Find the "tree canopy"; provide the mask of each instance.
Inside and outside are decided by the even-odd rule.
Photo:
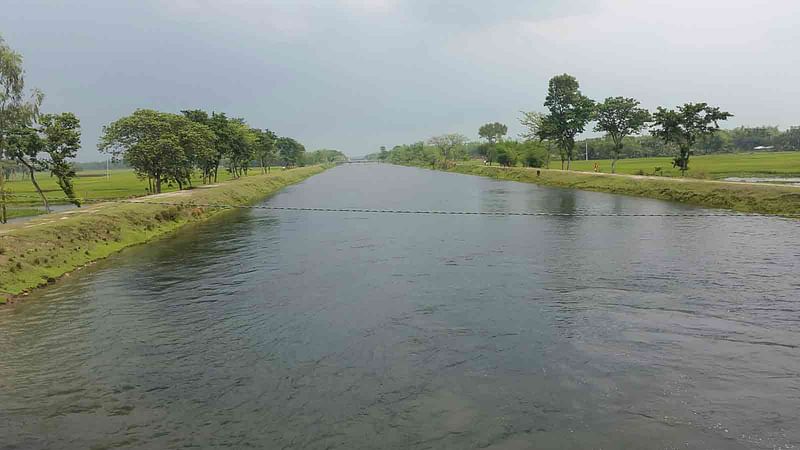
[[[575,142],[575,136],[584,131],[586,126],[593,116],[594,108],[594,101],[582,94],[580,90],[578,81],[572,76],[568,74],[564,74],[553,77],[549,82],[548,90],[544,106],[548,108],[549,114],[542,117],[537,134],[541,140],[551,140],[556,144],[562,154],[562,166],[565,159],[568,170],[573,157]]]
[[[19,134],[19,129],[31,126],[37,117],[44,96],[42,92],[35,89],[26,94],[22,56],[7,45],[0,35],[0,162],[7,158],[13,159],[9,154],[8,141],[13,133]],[[6,198],[5,175],[4,171],[0,170],[0,222],[6,223]]]
[[[596,117],[597,123],[594,130],[604,132],[614,143],[613,149],[612,172],[615,173],[616,163],[623,146],[624,138],[633,134],[640,133],[651,119],[650,113],[645,109],[640,107],[638,101],[632,98],[618,97],[609,97],[603,102],[596,105]]]
[[[495,144],[501,140],[506,135],[508,131],[508,127],[504,124],[497,122],[492,123],[488,123],[483,125],[479,128],[478,135],[482,138],[486,140],[491,144]]]
[[[688,162],[691,155],[693,146],[700,137],[711,135],[719,129],[719,122],[734,116],[728,112],[721,111],[719,107],[712,107],[705,103],[687,103],[673,110],[659,107],[653,116],[654,125],[651,130],[651,134],[661,139],[666,143],[675,145],[678,149],[678,155],[674,157],[673,166],[680,169],[683,174],[688,170]]]
[[[467,141],[466,137],[460,134],[445,134],[443,135],[435,136],[429,139],[429,144],[437,148],[441,153],[445,165],[447,165],[449,161],[458,157],[461,149]]]
[[[346,161],[349,158],[343,153],[341,151],[329,149],[320,149],[305,154],[305,163],[308,165]]]
[[[276,142],[276,147],[282,159],[287,166],[300,166],[304,164],[304,158],[305,150],[304,146],[292,138],[284,137],[279,137]]]

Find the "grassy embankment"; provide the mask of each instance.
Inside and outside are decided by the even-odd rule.
[[[448,170],[459,173],[483,176],[500,179],[534,183],[563,188],[570,188],[674,201],[712,208],[723,208],[743,212],[782,215],[796,217],[800,214],[800,187],[724,182],[682,178],[630,176],[541,169],[541,174],[537,176],[537,169],[523,168],[506,168],[466,163],[456,165]]]
[[[76,210],[45,215],[26,223],[0,226],[0,303],[53,280],[90,262],[101,259],[126,247],[146,242],[171,232],[188,223],[199,221],[220,213],[225,209],[196,206],[203,204],[248,204],[261,199],[288,185],[301,181],[324,170],[324,166],[312,166],[263,175],[253,176],[220,184],[142,198],[140,202],[153,201],[180,203],[176,206],[139,203],[99,203]]]
[[[116,169],[109,172],[109,178],[104,170],[79,171],[74,181],[76,197],[91,200],[114,199],[144,196],[148,194],[146,180],[138,178],[132,169]],[[7,191],[10,195],[8,205],[9,218],[44,214],[42,202],[28,177],[18,173],[15,178],[7,182]],[[37,173],[37,181],[42,188],[50,204],[55,205],[69,203],[66,197],[57,184],[56,180],[47,173]],[[226,170],[220,169],[218,181],[222,182],[231,180],[230,174]],[[261,168],[253,168],[249,171],[248,176],[256,176],[261,175]],[[178,189],[176,185],[171,186],[165,185],[162,192],[172,192]],[[196,172],[193,182],[194,185],[201,185],[201,179]],[[279,167],[272,167],[271,173],[283,170]]]
[[[766,152],[702,155],[691,157],[686,177],[706,179],[721,179],[731,177],[800,177],[800,151],[793,152]],[[680,171],[672,166],[672,157],[653,157],[651,158],[642,158],[620,159],[617,164],[617,173],[635,175],[655,175],[677,177],[681,176]],[[592,171],[595,163],[599,166],[600,172],[608,173],[611,169],[611,160],[577,160],[571,162],[571,169],[579,171]],[[560,168],[560,160],[552,160],[550,168]],[[660,172],[655,170],[661,168]]]

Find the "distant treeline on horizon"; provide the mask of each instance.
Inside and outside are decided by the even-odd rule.
[[[783,130],[776,126],[768,126],[746,127],[743,126],[731,129],[720,129],[715,134],[701,138],[695,145],[695,155],[708,154],[755,152],[800,151],[800,126],[793,126]],[[672,156],[673,150],[660,139],[649,135],[625,137],[623,149],[620,154],[620,158],[641,158],[663,156]],[[608,137],[596,137],[576,141],[576,147],[582,158],[588,153],[589,159],[612,159],[613,143]],[[465,143],[464,148],[467,155],[477,158],[483,156],[481,148],[483,142],[476,140]],[[365,155],[365,159],[380,160],[380,151]],[[404,146],[398,145],[391,150],[397,150]]]

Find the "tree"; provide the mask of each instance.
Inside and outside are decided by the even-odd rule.
[[[343,161],[347,161],[347,156],[343,153],[341,151],[329,149],[321,149],[305,154],[305,164],[318,164],[338,162]]]
[[[617,97],[610,97],[596,106],[596,122],[595,131],[605,132],[614,144],[612,154],[611,173],[615,173],[616,164],[623,147],[623,141],[626,136],[640,133],[651,118],[650,114],[646,109],[639,107],[639,102],[633,98]]]
[[[507,126],[498,122],[484,124],[480,127],[478,133],[480,137],[486,140],[493,145],[502,140],[505,135],[507,134],[508,128]]]
[[[477,149],[479,155],[482,156],[489,165],[496,161],[496,146],[488,142],[480,144]]]
[[[45,209],[49,214],[50,210],[48,201],[37,181],[36,182],[35,173],[45,169],[45,164],[39,157],[39,153],[44,150],[44,143],[33,127],[20,127],[10,131],[6,138],[6,151],[8,156],[23,165],[29,173],[30,179],[36,190],[42,199]]]
[[[574,151],[576,135],[583,132],[585,127],[592,118],[594,110],[594,101],[582,94],[579,88],[579,83],[572,75],[563,74],[554,77],[549,81],[548,92],[544,104],[550,112],[542,118],[537,135],[542,140],[551,140],[558,146],[562,159],[562,169],[566,159],[566,168],[569,170]]]
[[[219,150],[218,145],[221,138],[214,130],[218,130],[220,126],[224,127],[228,120],[223,116],[223,120],[215,119],[214,124],[206,111],[199,110],[182,110],[181,113],[187,119],[197,124],[205,127],[211,132],[212,142],[210,146],[203,151],[195,154],[195,162],[202,173],[203,183],[211,182],[212,178],[216,182],[218,170],[223,153]]]
[[[789,150],[796,150],[800,149],[800,125],[791,127],[783,133],[780,138],[780,141],[783,148]]]
[[[132,114],[103,127],[103,134],[98,145],[99,150],[110,154],[117,158],[122,157],[126,163],[130,165],[140,177],[148,179],[151,192],[160,193],[163,182],[176,181],[182,189],[184,183],[188,183],[188,177],[192,162],[181,144],[180,124],[179,116],[140,108]]]
[[[271,164],[273,163],[276,158],[277,154],[276,144],[277,136],[275,133],[269,130],[253,130],[256,135],[255,154],[259,160],[263,173],[269,172]]]
[[[298,142],[292,138],[284,137],[279,137],[276,142],[276,147],[278,150],[281,157],[287,166],[295,166],[302,165],[304,161],[305,148]]]
[[[0,35],[0,163],[8,156],[7,140],[12,130],[30,126],[36,118],[43,98],[41,91],[34,89],[27,98],[25,92],[24,74],[21,55],[12,50]],[[0,170],[0,222],[5,223],[7,219],[6,204],[5,170]]]
[[[169,115],[169,119],[172,124],[172,131],[177,137],[179,145],[185,156],[185,161],[175,174],[175,178],[181,189],[184,182],[191,186],[191,176],[194,169],[198,168],[202,171],[203,183],[208,183],[211,179],[211,175],[217,161],[218,153],[214,147],[215,141],[215,135],[208,126],[193,121],[183,116]]]
[[[75,158],[80,147],[81,132],[79,119],[71,112],[57,114],[45,114],[38,118],[39,128],[38,130],[42,137],[43,149],[48,158],[44,163],[45,167],[50,170],[51,175],[56,177],[58,185],[73,204],[80,207],[80,201],[76,198],[72,181],[76,174],[73,166],[69,159]]]
[[[525,141],[542,140],[540,133],[541,126],[544,114],[532,111],[529,112],[521,111],[522,116],[518,119],[520,123],[526,129],[519,135]]]
[[[253,159],[256,147],[257,137],[247,125],[243,119],[236,118],[234,119],[229,119],[229,130],[227,152],[224,154],[227,160],[227,166],[228,170],[235,178],[239,178],[247,173],[250,163]]]
[[[651,131],[652,135],[661,139],[666,143],[675,145],[678,149],[678,154],[673,161],[673,166],[681,170],[683,176],[688,169],[688,162],[691,155],[693,146],[698,138],[715,133],[719,128],[718,122],[734,116],[728,112],[721,111],[718,107],[712,107],[704,103],[687,103],[673,111],[659,107],[653,117],[654,125]]]
[[[522,159],[523,165],[527,167],[543,167],[548,163],[549,151],[546,145],[539,141],[528,141],[520,144],[519,147],[519,153]]]
[[[497,162],[503,166],[508,167],[515,166],[518,160],[518,156],[517,151],[518,143],[512,141],[510,142],[502,142],[496,145],[496,156]]]
[[[436,136],[429,139],[429,144],[435,147],[440,151],[443,158],[445,167],[447,166],[449,160],[453,159],[466,142],[466,137],[460,134],[446,134],[444,135]]]
[[[481,126],[478,131],[479,136],[487,141],[487,142],[478,146],[477,151],[479,155],[483,156],[490,165],[495,160],[495,147],[498,142],[502,141],[503,137],[507,134],[507,126],[498,122],[488,123]]]
[[[215,135],[215,148],[217,152],[217,158],[213,170],[214,183],[218,178],[218,172],[223,156],[231,153],[234,139],[235,141],[235,132],[232,128],[231,123],[225,114],[213,112],[208,122],[209,127]]]

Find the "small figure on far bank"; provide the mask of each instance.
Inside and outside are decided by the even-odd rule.
[[[594,173],[595,172],[599,172],[599,166],[597,162],[595,162],[593,166]]]

